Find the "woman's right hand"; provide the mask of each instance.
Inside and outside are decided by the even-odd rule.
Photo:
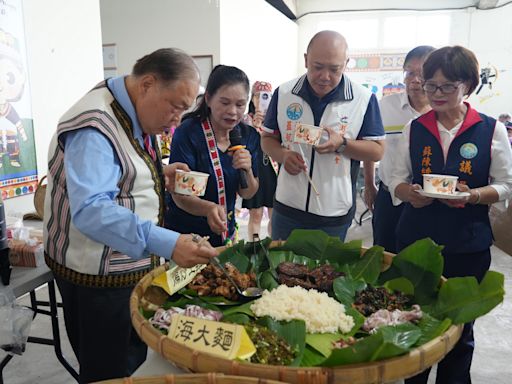
[[[218,204],[212,203],[210,207],[208,208],[206,216],[208,225],[213,232],[220,235],[227,230],[226,213],[222,206]]]

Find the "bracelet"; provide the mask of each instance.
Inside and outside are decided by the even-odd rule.
[[[476,192],[477,196],[477,198],[475,202],[471,204],[475,205],[479,204],[481,199],[481,194],[479,189],[477,188],[473,190]]]

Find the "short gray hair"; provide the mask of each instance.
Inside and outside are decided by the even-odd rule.
[[[154,74],[158,79],[166,84],[179,80],[200,80],[200,72],[193,58],[180,49],[172,48],[161,48],[139,59],[133,67],[132,74],[137,77],[149,74]]]

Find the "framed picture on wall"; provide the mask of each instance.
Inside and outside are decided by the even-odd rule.
[[[195,55],[197,56],[192,56],[199,68],[201,76],[201,84],[204,88],[205,87],[209,76],[213,68],[213,55]]]

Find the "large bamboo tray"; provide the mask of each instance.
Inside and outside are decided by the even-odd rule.
[[[402,356],[370,363],[354,364],[335,367],[287,367],[248,363],[229,360],[195,350],[181,344],[165,336],[151,325],[142,315],[139,310],[140,302],[146,289],[151,285],[154,278],[167,270],[170,266],[166,264],[148,273],[135,287],[130,299],[130,309],[133,326],[143,341],[166,359],[182,369],[194,372],[220,372],[230,375],[256,377],[296,384],[360,384],[387,383],[413,376],[436,364],[451,350],[459,339],[462,331],[462,325],[452,326],[442,335]],[[385,252],[383,266],[383,270],[389,266],[393,255]]]
[[[141,377],[130,377],[119,379],[114,379],[99,382],[95,384],[285,384],[282,382],[249,377],[233,376],[229,376],[218,373],[210,373],[208,374],[198,374],[176,375],[171,374],[163,376]]]

